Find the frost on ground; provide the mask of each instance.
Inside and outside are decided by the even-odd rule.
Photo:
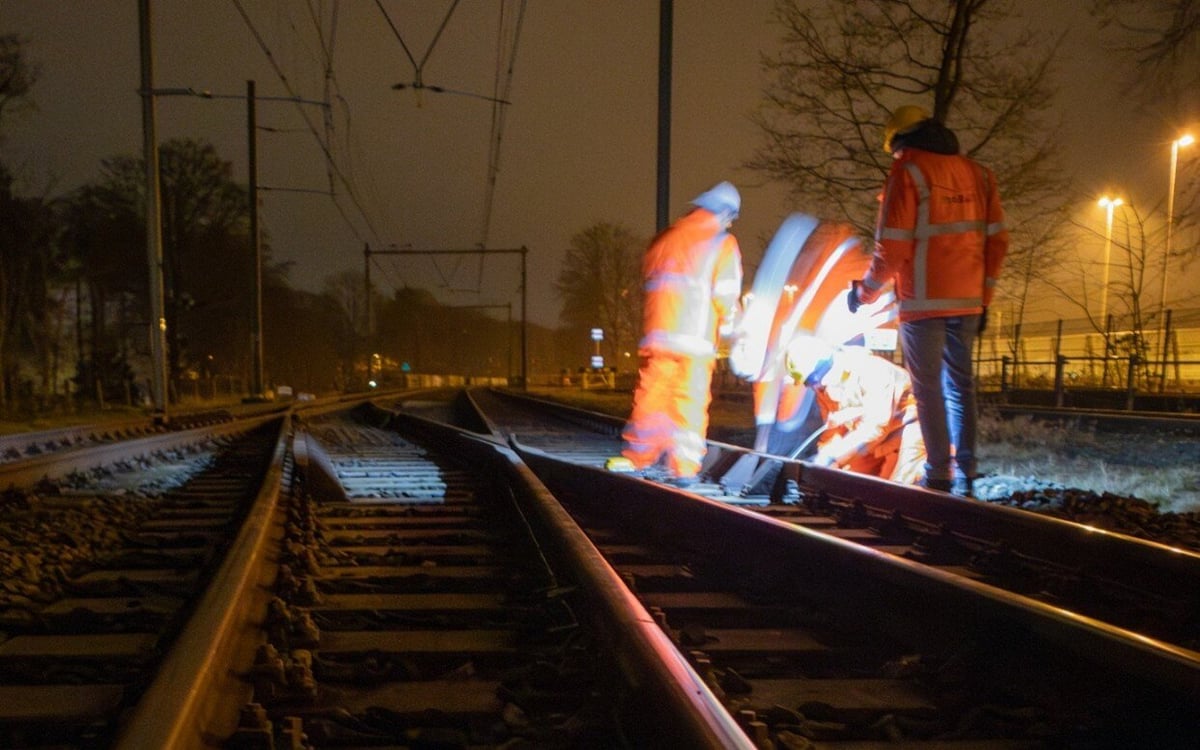
[[[1134,433],[1105,433],[1088,424],[1045,422],[1026,417],[1003,418],[985,408],[980,416],[978,445],[980,477],[973,488],[979,501],[1010,506],[1180,548],[1200,551],[1200,438],[1153,431]],[[715,399],[710,407],[710,439],[746,447],[754,444],[755,429],[752,409],[747,401]],[[583,408],[619,416],[629,414],[629,393],[561,391],[542,395]]]
[[[1200,438],[1156,432],[1102,432],[1087,424],[1043,422],[1027,417],[1004,419],[986,411],[981,415],[979,439],[979,466],[983,476],[976,482],[976,496],[982,500],[993,500],[1024,492],[1060,491],[1068,489],[1133,498],[1146,502],[1162,513],[1194,513],[1200,511]]]

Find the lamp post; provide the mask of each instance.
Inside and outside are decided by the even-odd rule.
[[[1107,320],[1107,304],[1110,268],[1110,262],[1112,238],[1113,214],[1116,207],[1123,204],[1123,200],[1119,198],[1112,198],[1104,196],[1098,200],[1098,205],[1106,209],[1106,218],[1105,241],[1100,321],[1104,329],[1104,334],[1107,348],[1108,331]]]
[[[1160,292],[1159,320],[1160,355],[1162,366],[1160,385],[1165,384],[1166,372],[1166,349],[1165,304],[1167,269],[1172,248],[1173,216],[1173,209],[1179,148],[1188,146],[1195,142],[1192,134],[1186,134],[1172,141],[1170,165],[1166,231]]]

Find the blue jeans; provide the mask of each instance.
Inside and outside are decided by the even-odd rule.
[[[977,406],[973,372],[972,351],[979,324],[978,314],[949,317],[930,318],[900,323],[900,335],[904,364],[911,378],[921,431],[927,452],[926,477],[932,480],[950,480],[956,476],[973,478],[976,474]]]

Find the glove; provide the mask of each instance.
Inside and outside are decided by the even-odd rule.
[[[979,324],[978,326],[977,335],[983,334],[986,328],[987,320],[987,315],[988,307],[983,307],[979,317]]]
[[[862,281],[856,280],[850,282],[850,287],[847,293],[847,304],[849,309],[852,314],[856,313],[862,303],[858,295],[858,287]]]

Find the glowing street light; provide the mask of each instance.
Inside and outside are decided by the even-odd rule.
[[[1170,167],[1166,233],[1161,281],[1159,315],[1158,315],[1160,334],[1160,351],[1163,369],[1160,384],[1165,382],[1166,372],[1166,352],[1165,301],[1167,274],[1167,268],[1172,248],[1173,212],[1179,148],[1188,146],[1194,143],[1194,137],[1190,134],[1186,134],[1172,141]]]
[[[1107,321],[1107,303],[1109,280],[1112,237],[1113,213],[1116,207],[1121,205],[1125,202],[1120,198],[1111,198],[1107,195],[1099,198],[1098,205],[1106,209],[1106,223],[1102,291],[1100,317],[1101,323],[1104,327],[1104,333],[1107,341],[1108,330]]]

